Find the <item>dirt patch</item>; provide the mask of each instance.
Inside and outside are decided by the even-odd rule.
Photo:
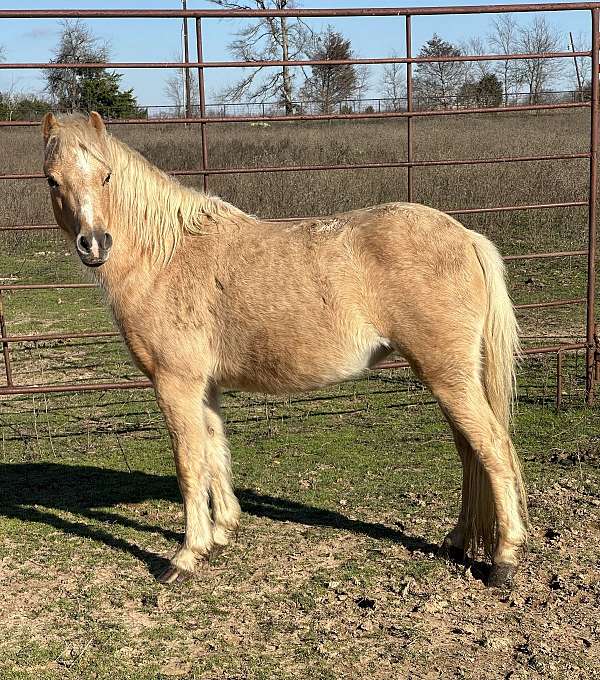
[[[511,593],[488,589],[474,574],[478,569],[443,562],[432,553],[413,550],[393,541],[375,540],[356,533],[247,516],[238,542],[215,564],[202,570],[191,584],[169,589],[154,584],[144,566],[132,559],[116,565],[111,549],[98,552],[98,566],[82,565],[86,545],[77,546],[70,564],[50,566],[29,558],[24,561],[4,557],[0,565],[5,639],[1,646],[35,643],[47,649],[59,649],[59,658],[47,660],[46,673],[56,666],[70,676],[95,657],[108,651],[123,664],[158,670],[165,677],[248,678],[305,678],[308,672],[330,678],[595,678],[600,660],[600,574],[593,568],[599,560],[600,528],[585,488],[558,486],[531,492],[535,528],[530,548]],[[435,531],[430,518],[416,517],[406,523],[407,534]],[[261,659],[266,670],[259,674]]]

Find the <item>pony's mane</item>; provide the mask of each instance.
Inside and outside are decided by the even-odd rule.
[[[197,235],[217,232],[223,220],[246,222],[254,221],[253,217],[220,198],[183,186],[175,179],[159,169],[139,153],[108,133],[100,137],[85,117],[79,114],[69,114],[58,117],[58,130],[49,138],[46,148],[46,156],[60,157],[77,145],[107,167],[112,174],[111,185],[111,210],[116,213],[111,217],[133,228],[139,244],[166,261],[170,259],[181,239],[186,234]]]

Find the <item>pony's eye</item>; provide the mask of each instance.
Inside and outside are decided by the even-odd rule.
[[[103,186],[107,184],[110,180],[111,177],[111,173],[108,173],[106,177],[104,179],[102,183]]]
[[[54,177],[50,176],[47,176],[47,180],[50,187],[54,189],[58,187],[60,185],[59,184]]]

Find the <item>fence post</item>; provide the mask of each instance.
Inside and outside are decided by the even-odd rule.
[[[204,78],[204,66],[198,66],[198,87],[199,93],[200,115],[203,120],[206,116],[205,85]],[[196,21],[196,37],[197,57],[198,63],[203,63],[202,31],[201,18],[197,16]],[[202,165],[202,170],[208,170],[208,154],[206,134],[206,124],[201,121]],[[208,174],[203,173],[203,188],[206,193],[208,189]]]
[[[188,120],[192,116],[191,93],[190,70],[187,66],[184,73],[185,83],[185,115]],[[183,17],[183,44],[184,52],[183,59],[185,63],[189,63],[189,50],[188,27],[188,22],[187,17]],[[182,7],[184,11],[187,10],[187,0],[182,0]]]
[[[592,52],[590,138],[589,198],[588,223],[588,271],[587,275],[586,352],[586,403],[591,406],[594,401],[595,369],[596,352],[595,339],[595,268],[596,246],[597,192],[597,165],[599,110],[599,53],[600,47],[599,20],[600,10],[592,9]]]
[[[413,185],[412,168],[412,129],[413,117],[409,115],[407,118],[407,161],[409,164],[407,167],[407,198],[408,202],[413,202]],[[407,99],[407,113],[413,112],[413,100],[412,62],[407,62],[406,67]],[[406,15],[405,19],[406,41],[406,54],[407,58],[412,58],[412,40],[411,19],[411,15]]]
[[[3,354],[7,384],[8,387],[13,386],[12,374],[9,345],[8,342],[3,340],[2,344],[3,348]],[[2,291],[0,288],[0,334],[3,338],[7,336],[4,312]]]

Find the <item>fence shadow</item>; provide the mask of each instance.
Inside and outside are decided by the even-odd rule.
[[[144,563],[155,576],[166,566],[167,560],[115,534],[89,521],[109,523],[113,526],[160,534],[169,540],[180,541],[182,536],[163,527],[138,521],[110,511],[111,507],[157,499],[180,504],[181,498],[175,476],[113,470],[90,466],[75,466],[52,463],[23,463],[19,464],[0,464],[0,516],[50,526],[68,535],[90,539],[130,554]],[[236,489],[243,511],[254,516],[318,527],[330,527],[400,544],[411,552],[436,553],[438,546],[418,536],[411,536],[398,529],[391,528],[382,524],[351,519],[341,513],[274,496],[259,494],[250,489]],[[485,566],[477,563],[477,571],[485,578]],[[67,512],[76,518],[62,517],[56,512]]]

